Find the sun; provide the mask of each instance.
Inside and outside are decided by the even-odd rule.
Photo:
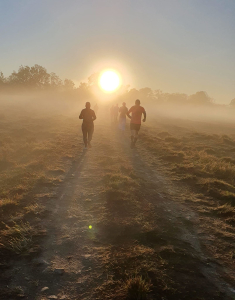
[[[112,70],[107,70],[103,72],[102,73],[100,77],[99,82],[99,83],[102,89],[107,92],[112,92],[116,90],[120,85],[121,81],[120,77],[116,71]]]

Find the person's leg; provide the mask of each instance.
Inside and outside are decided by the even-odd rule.
[[[119,118],[119,129],[124,132],[126,123],[126,118]]]
[[[132,124],[131,127],[131,148],[134,148],[138,138],[138,134],[140,127],[140,125],[138,124]]]
[[[91,143],[89,142],[91,142],[94,130],[94,125],[93,125],[89,127],[88,132],[88,146],[91,147]]]
[[[119,116],[118,128],[121,130],[122,130],[122,120]]]
[[[136,143],[138,138],[138,130],[135,130],[134,133],[133,145],[134,147]]]
[[[133,143],[135,136],[135,130],[132,129],[131,132],[131,140]]]
[[[123,123],[123,131],[125,131],[126,125],[126,118],[124,118]]]
[[[135,144],[135,130],[131,130],[131,148],[134,148]]]
[[[135,134],[133,126],[134,126],[131,122],[130,124],[131,138],[131,148],[133,148],[134,134]]]
[[[83,124],[82,126],[83,138],[85,148],[87,148],[87,135],[88,131],[87,130],[87,126],[86,126]]]

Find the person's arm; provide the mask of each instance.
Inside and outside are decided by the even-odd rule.
[[[79,116],[79,119],[83,119],[83,110],[82,110]]]
[[[127,117],[131,119],[130,113],[132,112],[132,107],[128,110],[130,111],[127,111],[126,116],[127,114]]]
[[[126,116],[128,116],[128,108],[126,108],[125,113]]]
[[[146,120],[146,111],[143,112],[144,118],[142,121],[145,122]]]

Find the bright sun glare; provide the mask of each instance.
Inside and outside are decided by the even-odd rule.
[[[120,77],[117,73],[117,72],[110,70],[106,70],[108,71],[105,71],[101,74],[99,82],[102,89],[107,92],[111,92],[116,90],[120,85]]]

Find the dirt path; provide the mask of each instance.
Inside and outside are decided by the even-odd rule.
[[[141,275],[152,283],[149,299],[233,299],[234,294],[231,287],[221,279],[219,266],[210,261],[203,252],[197,234],[197,225],[199,220],[196,214],[187,207],[170,199],[170,185],[161,173],[158,161],[149,156],[139,143],[139,148],[133,150],[129,148],[129,131],[123,137],[107,122],[102,125],[97,122],[92,149],[86,152],[78,153],[63,183],[55,192],[54,197],[39,200],[46,208],[46,215],[40,220],[47,233],[42,243],[40,256],[32,259],[24,258],[15,265],[12,277],[12,286],[21,286],[26,299],[126,299],[126,290],[125,283],[130,277]]]

